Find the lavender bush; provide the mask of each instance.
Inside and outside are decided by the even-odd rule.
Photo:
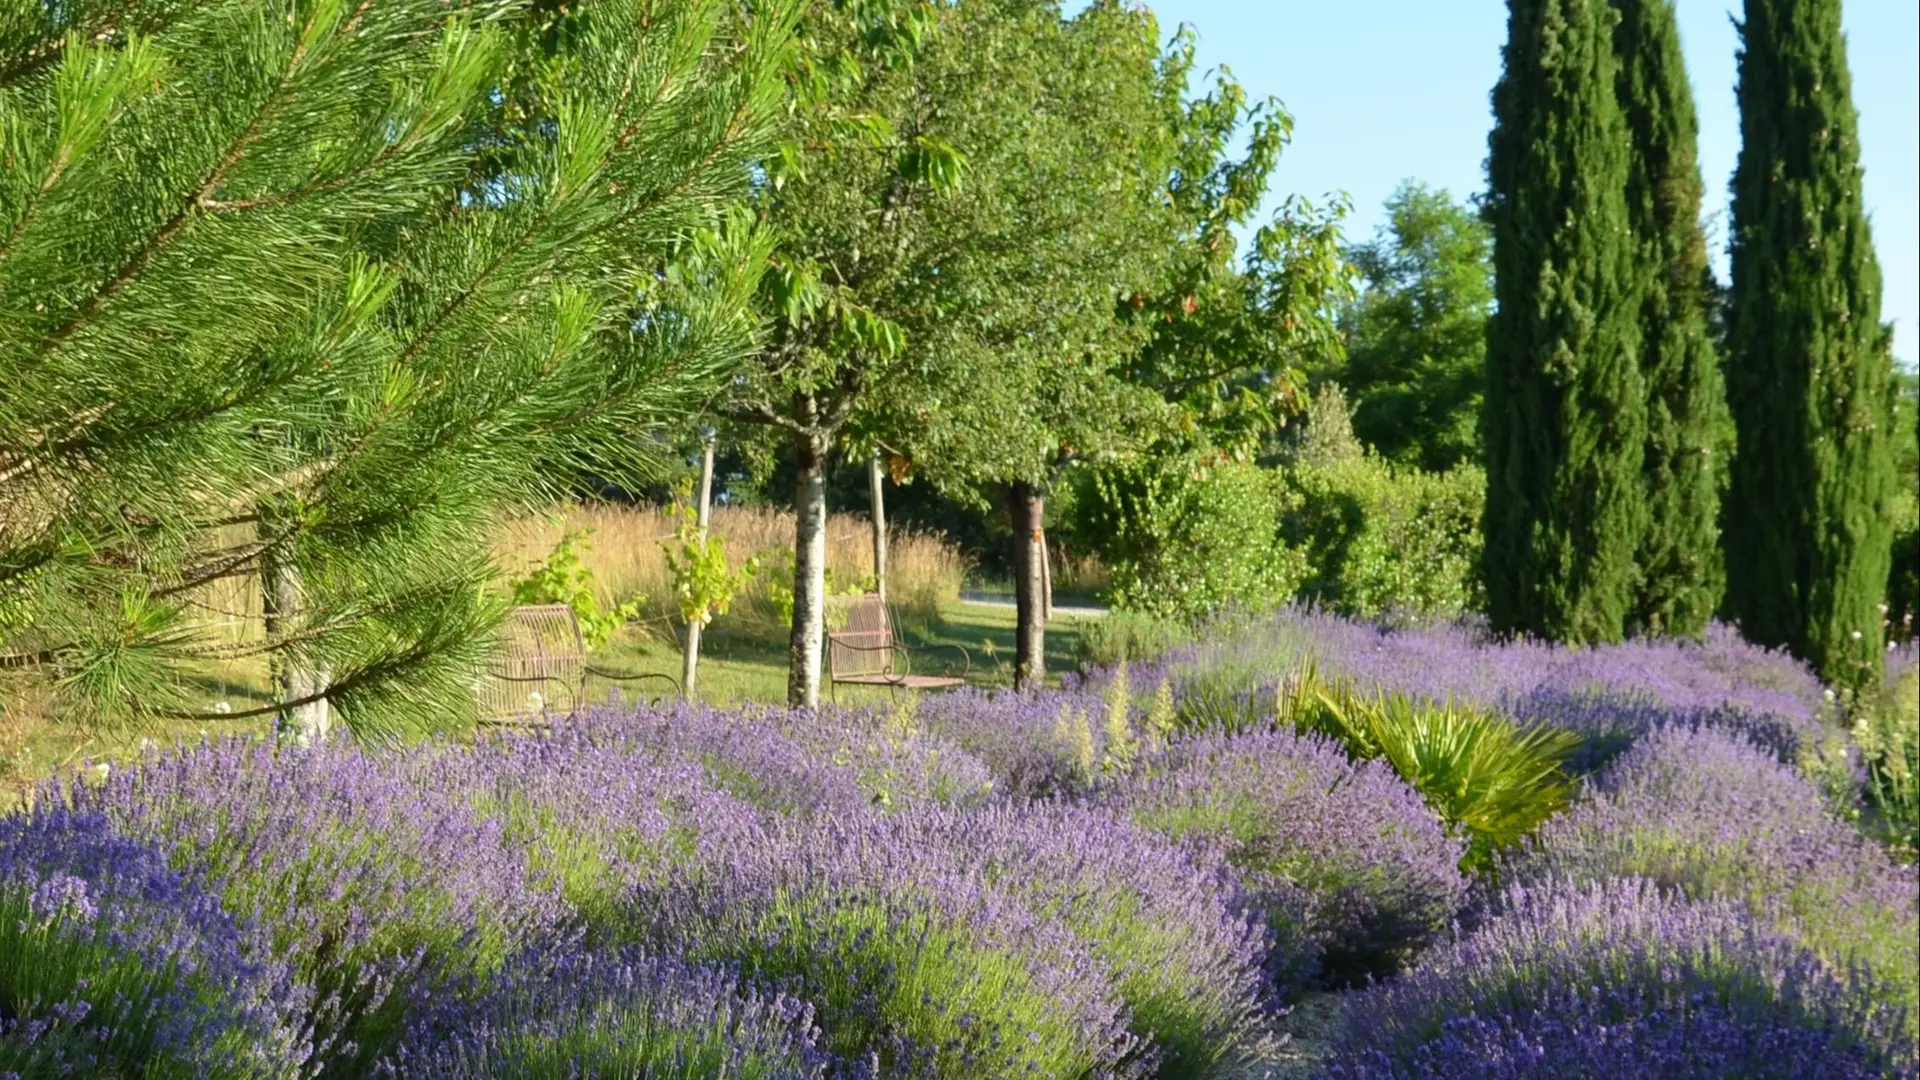
[[[961,812],[931,812],[905,816],[894,824],[903,842],[947,853],[959,870],[1023,902],[1036,917],[1060,923],[1091,945],[1128,1010],[1128,1025],[1161,1062],[1155,1075],[1168,1080],[1206,1075],[1242,1046],[1269,993],[1262,971],[1268,935],[1226,862],[1215,850],[1171,844],[1110,811],[1064,803],[1045,803]]]
[[[1276,935],[1277,978],[1298,985],[1300,960],[1318,951],[1320,976],[1341,985],[1394,971],[1443,931],[1466,896],[1467,883],[1458,868],[1464,844],[1450,836],[1417,794],[1381,762],[1353,762],[1331,741],[1276,731],[1235,736],[1209,735],[1187,740],[1144,762],[1139,773],[1113,798],[1140,825],[1171,836],[1217,842],[1251,889]]]
[[[265,959],[257,937],[226,914],[215,899],[182,880],[156,850],[116,834],[103,816],[58,809],[0,820],[0,1070],[27,1076],[115,1076],[235,1078],[297,1075],[310,1050],[301,1032],[284,1021],[298,1009],[298,989],[283,970]]]
[[[1862,965],[1887,983],[1885,990],[1909,1011],[1909,1022],[1920,1016],[1920,880],[1829,812],[1816,789],[1761,748],[1725,731],[1662,730],[1646,736],[1594,780],[1590,797],[1547,825],[1513,871],[1521,879],[1645,877],[1695,897],[1723,897],[1741,903],[1762,919],[1776,913],[1799,939],[1838,967]]]
[[[1877,1001],[1879,987],[1862,972],[1833,967],[1785,936],[1777,935],[1739,905],[1721,901],[1687,901],[1638,878],[1579,884],[1556,881],[1510,888],[1497,898],[1497,914],[1471,934],[1433,951],[1413,973],[1352,999],[1344,1061],[1331,1075],[1345,1077],[1523,1076],[1527,1077],[1672,1075],[1726,1078],[1754,1075],[1740,1069],[1758,1047],[1771,1046],[1781,1055],[1763,1075],[1875,1076],[1913,1068],[1899,1010]],[[1730,1062],[1716,1058],[1714,1047],[1746,1048]],[[1797,1075],[1777,1070],[1798,1060],[1817,1069]]]
[[[739,851],[724,863],[681,873],[668,885],[636,892],[633,917],[657,946],[699,962],[735,965],[754,982],[787,987],[814,1007],[828,1051],[885,1077],[969,1078],[987,1076],[1113,1077],[1143,1074],[1150,1063],[1126,1029],[1124,1008],[1111,989],[1110,972],[1091,945],[937,849],[903,834],[890,817],[857,816],[806,823],[779,823],[759,852]]]
[[[986,764],[999,791],[1020,799],[1083,792],[1095,778],[1105,750],[1100,721],[1106,703],[1099,693],[1072,690],[1026,693],[967,690],[929,697],[920,704],[917,717],[927,731],[950,742]]]
[[[411,775],[436,766],[450,751],[437,745],[377,755],[338,745],[299,749],[237,739],[210,742],[114,772],[104,784],[72,783],[53,786],[46,800],[104,816],[126,835],[161,849],[188,882],[218,897],[227,911],[259,923],[268,934],[273,957],[315,990],[315,1048],[333,1071],[355,1075],[397,1031],[413,998],[432,982],[468,970],[491,970],[525,942],[550,935],[571,916],[556,890],[531,885],[523,856],[504,842],[503,826],[457,801],[424,792]]]
[[[419,1016],[395,1053],[382,1063],[377,1076],[399,1080],[554,1080],[575,1077],[631,1077],[649,1080],[822,1080],[829,1059],[816,1045],[809,1008],[792,998],[754,993],[726,971],[633,952],[606,953],[570,950],[530,952],[516,959],[472,1001],[454,1001]]]
[[[1293,673],[1311,665],[1330,678],[1350,680],[1362,689],[1498,709],[1525,723],[1548,723],[1583,735],[1591,746],[1572,765],[1592,768],[1645,732],[1662,726],[1725,727],[1740,731],[1791,761],[1819,739],[1825,691],[1810,671],[1787,655],[1745,643],[1729,628],[1715,625],[1703,640],[1640,641],[1577,650],[1535,642],[1496,642],[1477,628],[1463,624],[1395,628],[1294,609],[1260,620],[1228,626],[1214,641],[1170,652],[1148,678],[1170,677],[1185,708],[1204,718],[1263,722],[1271,716],[1278,689]]]

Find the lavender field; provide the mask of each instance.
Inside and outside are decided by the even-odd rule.
[[[1719,632],[1700,644],[1638,644],[1581,651],[1483,643],[1468,629],[1397,631],[1294,612],[1218,632],[1205,643],[1030,695],[965,691],[857,713],[603,706],[547,731],[383,749],[223,740],[151,755],[138,766],[50,781],[27,810],[0,824],[0,1075],[18,1077],[927,1077],[1250,1077],[1275,1071],[1332,1077],[1872,1077],[1916,1075],[1920,886],[1873,793],[1890,760],[1799,665]],[[1553,768],[1513,784],[1404,757],[1389,736],[1341,741],[1301,703],[1372,702],[1407,730],[1461,716],[1553,758]],[[1900,655],[1890,681],[1912,680],[1914,656]]]

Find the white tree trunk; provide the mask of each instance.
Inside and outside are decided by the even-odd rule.
[[[710,507],[715,451],[713,440],[709,438],[704,442],[698,497],[696,526],[699,541],[703,543],[707,540],[710,519]],[[702,619],[697,619],[688,625],[683,667],[682,692],[684,700],[692,700],[696,695],[697,668],[704,623]]]
[[[795,498],[796,520],[795,563],[793,590],[794,605],[790,639],[789,706],[799,708],[818,708],[825,629],[825,578],[827,547],[827,517],[825,474],[829,444],[824,434],[809,433],[796,436],[797,477]]]
[[[875,583],[875,591],[882,605],[887,603],[887,529],[884,504],[884,481],[879,452],[877,450],[869,462],[873,559]]]

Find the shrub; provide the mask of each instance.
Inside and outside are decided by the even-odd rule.
[[[571,915],[555,890],[531,886],[523,857],[503,843],[503,827],[458,802],[426,793],[410,774],[440,767],[442,750],[433,746],[376,756],[335,744],[300,749],[234,738],[160,756],[112,774],[103,785],[74,784],[48,793],[51,800],[102,813],[128,836],[159,848],[189,882],[218,896],[227,910],[261,917],[275,957],[317,990],[315,1045],[333,1068],[357,1076],[397,1032],[406,1012],[440,980],[467,971],[491,971],[523,943],[550,934]]]
[[[715,788],[699,765],[668,758],[654,748],[586,724],[571,724],[549,733],[515,734],[433,759],[418,781],[436,796],[469,808],[478,818],[500,822],[502,842],[511,850],[524,852],[529,888],[557,889],[583,922],[590,941],[619,940],[628,933],[620,923],[628,894],[644,882],[661,880],[671,867],[753,842],[765,819],[760,810]]]
[[[1012,798],[1037,798],[1082,791],[1091,783],[1106,750],[1097,721],[1106,706],[1099,694],[1084,690],[1025,692],[961,690],[920,699],[916,719],[927,733],[952,744],[986,764],[997,792]]]
[[[570,726],[596,740],[643,748],[661,759],[700,765],[719,788],[768,811],[790,814],[842,813],[868,806],[900,807],[927,802],[962,805],[982,802],[996,787],[986,764],[939,735],[921,729],[916,704],[909,704],[890,727],[883,713],[844,711],[817,713],[762,707],[724,709],[676,702],[661,710],[597,709],[584,714]]]
[[[1141,826],[1175,837],[1220,844],[1261,908],[1276,936],[1274,974],[1283,985],[1298,987],[1314,970],[1300,961],[1319,951],[1319,974],[1328,984],[1343,985],[1396,971],[1443,931],[1464,899],[1468,885],[1458,869],[1462,845],[1449,836],[1418,795],[1381,762],[1353,762],[1331,741],[1281,732],[1204,736],[1188,739],[1151,758],[1112,797]]]
[[[571,608],[577,618],[585,644],[592,649],[604,644],[625,625],[640,616],[640,600],[634,599],[604,606],[597,596],[594,574],[583,558],[582,549],[587,546],[587,530],[564,533],[540,565],[510,583],[512,599],[517,604],[564,604]]]
[[[726,971],[630,952],[565,951],[528,953],[517,959],[472,1002],[455,1001],[420,1019],[376,1075],[397,1080],[561,1080],[572,1077],[633,1077],[648,1080],[703,1080],[712,1076],[751,1080],[816,1080],[825,1076],[826,1056],[815,1047],[810,1010],[791,997],[756,995]]]
[[[1345,681],[1325,682],[1310,665],[1284,684],[1278,696],[1279,722],[1297,730],[1317,732],[1340,741],[1355,758],[1381,758],[1420,793],[1448,826],[1469,836],[1468,865],[1488,867],[1496,849],[1512,846],[1565,806],[1570,792],[1560,765],[1581,741],[1573,733],[1542,726],[1521,727],[1501,715],[1447,701],[1439,704],[1390,693],[1359,694]]]
[[[1154,659],[1171,650],[1192,640],[1192,632],[1181,622],[1136,611],[1114,610],[1105,617],[1080,623],[1075,659],[1082,669],[1111,667],[1123,662]]]
[[[1726,732],[1671,729],[1647,735],[1594,780],[1593,795],[1545,825],[1515,869],[1520,878],[1594,880],[1617,876],[1643,877],[1695,897],[1719,897],[1743,904],[1759,918],[1773,918],[1837,968],[1860,964],[1885,983],[1885,991],[1909,1011],[1910,1025],[1920,1016],[1920,946],[1920,882],[1827,811],[1817,792],[1799,775],[1761,749]]]
[[[0,819],[0,1069],[17,1076],[137,1076],[158,1078],[247,1077],[289,1074],[309,1052],[298,1032],[283,1025],[281,1013],[299,1013],[297,992],[282,970],[265,961],[252,934],[225,914],[216,899],[185,882],[154,849],[119,836],[101,815],[58,810]]]
[[[865,1063],[876,1076],[962,1080],[991,1075],[1112,1076],[1137,1048],[1103,966],[1090,947],[1059,922],[1035,916],[1022,902],[960,866],[947,853],[903,835],[890,817],[864,816],[778,823],[759,852],[745,851],[678,876],[669,886],[636,891],[632,917],[661,948],[697,961],[733,965],[756,983],[783,986],[813,1006],[826,1048],[848,1063]]]
[[[1852,729],[1853,739],[1861,753],[1868,810],[1867,828],[1907,863],[1920,857],[1920,668],[1909,666],[1892,674],[1876,699],[1859,711]]]
[[[1266,611],[1289,600],[1305,568],[1299,554],[1280,543],[1275,532],[1279,504],[1274,475],[1253,465],[1230,462],[1209,465],[1173,459],[1084,470],[1076,495],[1077,533],[1096,545],[1112,576],[1110,599],[1115,606],[1161,618],[1195,618],[1229,607]]]
[[[1485,476],[1477,467],[1463,466],[1442,475],[1392,465],[1371,456],[1297,465],[1285,473],[1286,499],[1279,521],[1281,539],[1304,554],[1308,571],[1298,595],[1347,615],[1416,617],[1453,616],[1479,607],[1480,518],[1484,502]]]
[[[1154,1075],[1165,1080],[1206,1076],[1240,1045],[1263,1005],[1266,932],[1226,863],[1217,853],[1169,842],[1108,811],[1059,802],[988,808],[964,813],[934,812],[905,816],[895,826],[907,841],[949,853],[964,871],[979,873],[986,885],[1017,898],[1040,918],[1061,923],[1092,946],[1128,1011],[1130,1029],[1162,1058]]]
[[[1620,879],[1580,885],[1557,882],[1509,889],[1497,899],[1497,913],[1475,932],[1434,951],[1407,977],[1369,991],[1348,1005],[1366,1023],[1350,1025],[1344,1063],[1332,1075],[1352,1078],[1499,1075],[1529,1077],[1658,1075],[1700,1077],[1877,1076],[1906,1063],[1897,1009],[1875,1002],[1872,982],[1828,965],[1793,941],[1768,930],[1737,904],[1672,897],[1645,880]],[[1715,1058],[1715,1047],[1734,1047],[1739,1054],[1731,1063]],[[1780,1059],[1755,1058],[1761,1047],[1773,1047]],[[1815,1068],[1797,1073],[1782,1070],[1802,1062]],[[1634,1068],[1638,1062],[1660,1063],[1647,1072]]]

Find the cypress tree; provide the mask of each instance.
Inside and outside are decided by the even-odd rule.
[[[1616,96],[1612,9],[1606,0],[1511,0],[1503,74],[1493,93],[1495,124],[1490,141],[1488,218],[1493,229],[1497,311],[1489,326],[1487,396],[1483,415],[1488,472],[1484,568],[1495,628],[1561,640],[1608,641],[1622,637],[1637,588],[1635,560],[1646,517],[1642,475],[1647,412],[1638,364],[1637,286],[1626,202],[1628,139]]]
[[[1878,677],[1883,629],[1879,609],[1889,569],[1894,462],[1889,426],[1892,380],[1889,330],[1880,323],[1881,280],[1864,207],[1855,111],[1851,99],[1839,0],[1745,0],[1737,83],[1743,139],[1733,182],[1728,395],[1738,434],[1727,517],[1728,606],[1747,636],[1766,645],[1786,646],[1834,683],[1855,684]]]
[[[1637,556],[1642,580],[1629,621],[1636,630],[1691,635],[1703,632],[1716,607],[1724,584],[1718,516],[1730,440],[1722,377],[1707,318],[1711,279],[1700,211],[1703,189],[1697,158],[1697,116],[1684,66],[1673,0],[1614,0],[1621,19],[1615,30],[1619,100],[1631,142],[1626,193],[1640,280],[1640,370],[1647,398],[1647,435],[1644,466],[1648,519]]]

